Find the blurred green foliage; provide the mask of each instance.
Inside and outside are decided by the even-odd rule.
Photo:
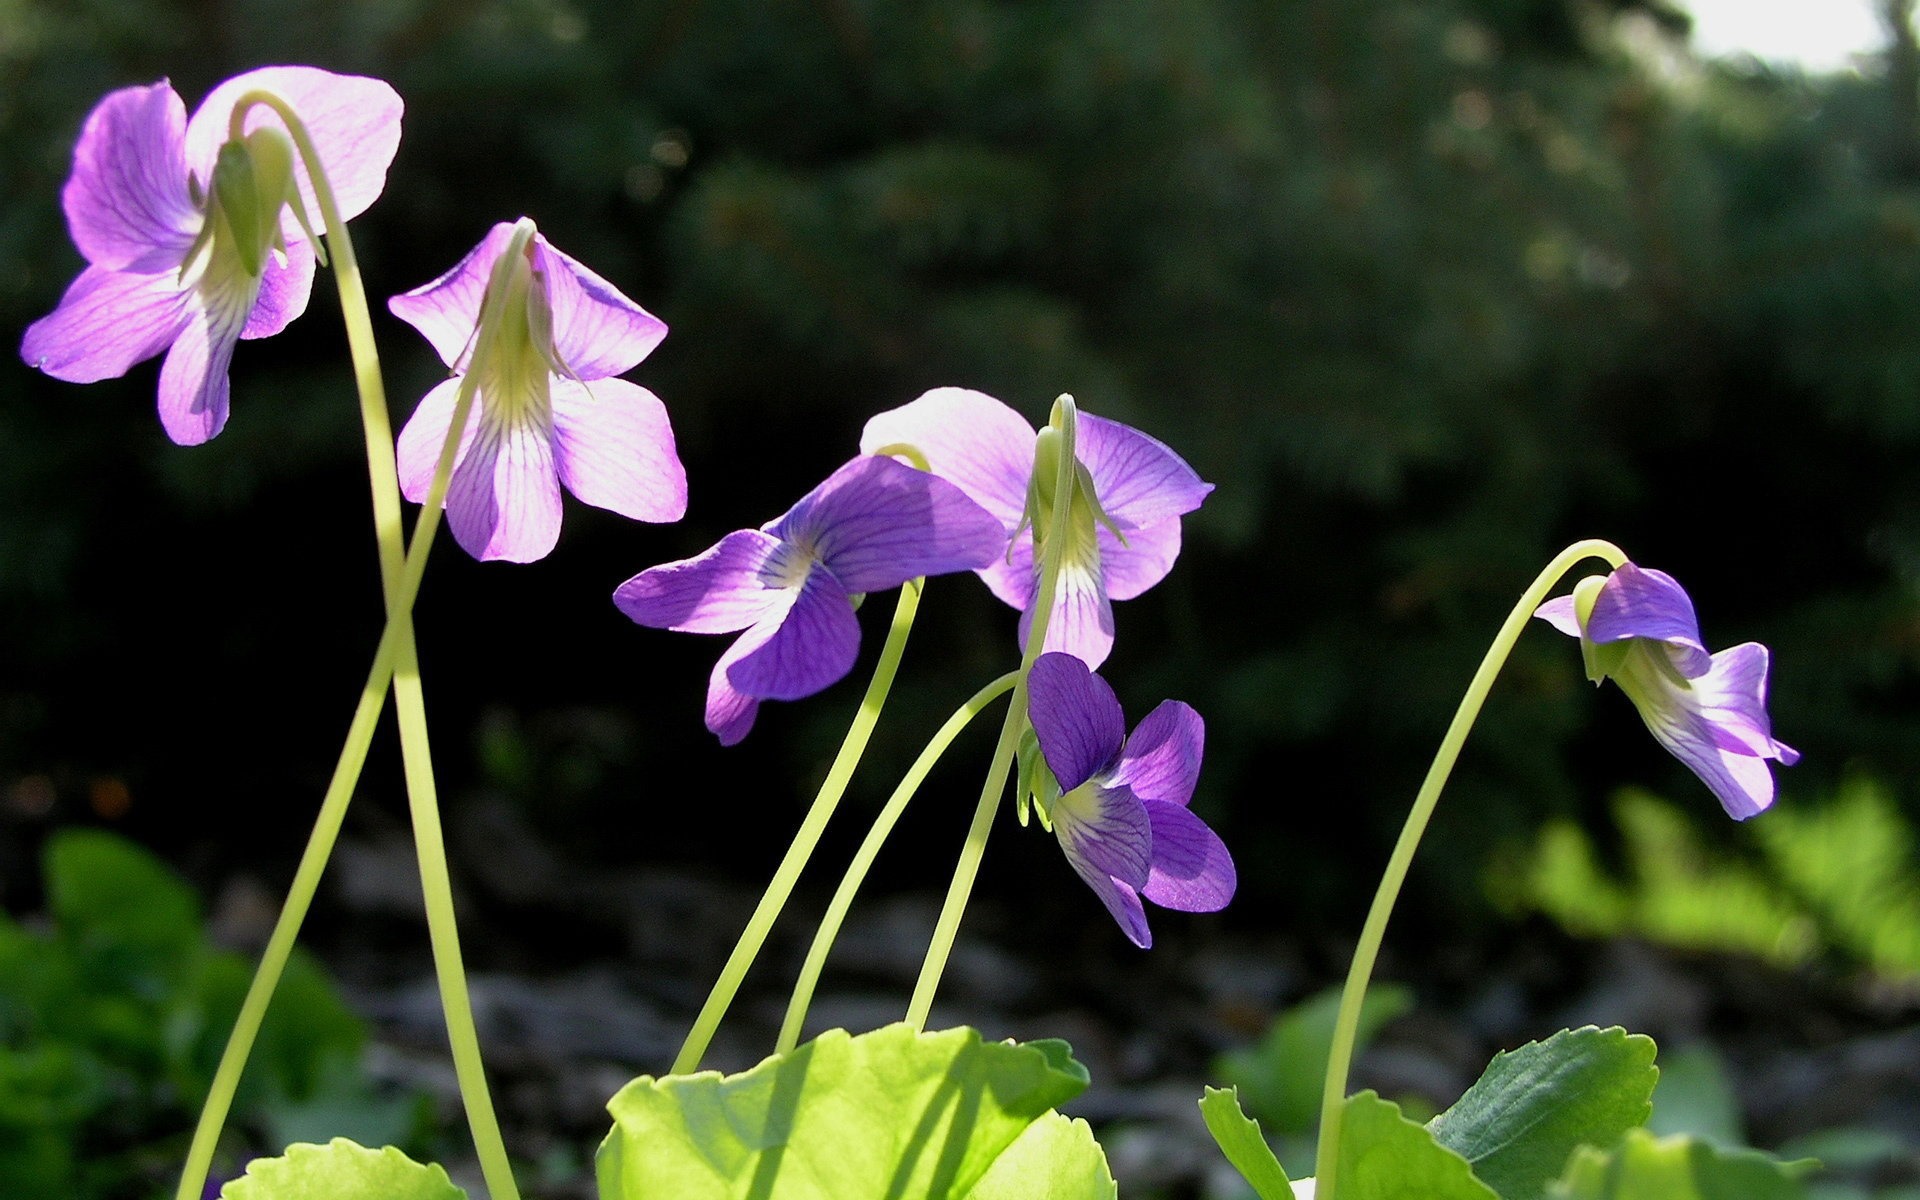
[[[1899,780],[1920,766],[1920,209],[1903,123],[1875,71],[1814,80],[1749,65],[1701,66],[1662,3],[1593,0],[0,0],[0,327],[14,331],[54,304],[79,261],[65,241],[56,200],[80,120],[109,88],[170,75],[189,101],[246,66],[302,60],[391,78],[409,103],[405,138],[384,199],[359,223],[357,238],[376,296],[437,275],[492,223],[530,213],[554,240],[662,315],[673,334],[635,376],[667,399],[689,465],[689,521],[669,531],[571,508],[560,551],[530,570],[477,568],[446,546],[421,605],[426,664],[444,747],[487,713],[615,713],[638,736],[593,788],[525,789],[544,829],[586,856],[750,857],[787,836],[785,784],[765,819],[717,829],[687,790],[767,797],[769,779],[807,779],[837,736],[854,684],[808,706],[775,706],[745,751],[722,756],[698,727],[713,645],[628,627],[605,600],[613,585],[760,523],[852,453],[863,418],[940,383],[988,390],[1037,416],[1060,390],[1172,442],[1220,488],[1191,522],[1180,570],[1122,607],[1111,675],[1131,709],[1177,695],[1212,725],[1198,804],[1243,862],[1243,900],[1315,926],[1350,924],[1449,710],[1512,596],[1557,547],[1606,535],[1688,584],[1712,642],[1773,644],[1780,735],[1809,753],[1788,776],[1783,810],[1856,761]],[[185,452],[166,444],[151,413],[155,372],[75,389],[0,363],[0,787],[39,774],[54,782],[56,819],[84,806],[85,779],[106,770],[131,783],[146,837],[286,843],[304,819],[378,629],[357,437],[332,299],[284,336],[240,348],[232,427],[217,443]],[[1646,739],[1617,697],[1590,697],[1567,646],[1538,636],[1523,645],[1463,765],[1416,885],[1449,895],[1408,915],[1452,922],[1495,839],[1553,816],[1596,817],[1610,788],[1696,786]],[[938,581],[874,762],[878,790],[941,712],[1006,666],[1014,619],[968,580]],[[381,328],[402,416],[439,370],[407,330]],[[476,762],[442,753],[456,795]]]
[[[21,925],[0,915],[0,1195],[93,1200],[157,1194],[170,1182],[252,973],[251,959],[212,946],[202,925],[198,902],[185,882],[146,852],[110,833],[70,829],[47,842],[45,871],[50,910],[45,925]],[[231,1157],[338,1127],[375,1139],[417,1143],[427,1116],[423,1097],[381,1097],[359,1073],[366,1026],[345,1007],[327,975],[308,958],[295,956],[275,997],[235,1103]]]

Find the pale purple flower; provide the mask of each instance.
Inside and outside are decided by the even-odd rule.
[[[634,621],[650,627],[700,633],[744,632],[717,662],[710,679],[704,723],[726,746],[738,743],[751,729],[761,700],[795,700],[822,690],[852,670],[860,638],[853,597],[892,588],[917,577],[978,568],[1004,549],[1004,535],[999,522],[947,481],[886,457],[864,456],[847,463],[779,518],[757,530],[738,530],[695,558],[653,567],[626,581],[614,594],[615,603]]]
[[[1770,762],[1792,765],[1799,752],[1772,737],[1766,706],[1769,653],[1763,645],[1748,642],[1713,654],[1706,650],[1690,598],[1672,576],[1626,563],[1607,576],[1587,577],[1571,594],[1544,603],[1534,615],[1581,642],[1589,676],[1596,685],[1611,677],[1633,702],[1655,739],[1708,785],[1730,816],[1744,821],[1771,806],[1776,793]]]
[[[159,414],[169,438],[182,445],[200,444],[221,432],[229,413],[229,364],[235,342],[275,334],[305,309],[314,275],[315,251],[285,200],[296,198],[311,222],[320,220],[304,162],[291,163],[291,194],[249,198],[215,188],[215,175],[235,101],[248,91],[268,90],[285,99],[308,128],[345,220],[362,213],[380,193],[400,136],[401,99],[385,82],[295,65],[250,71],[216,87],[188,120],[183,103],[167,82],[119,89],[105,97],[85,121],[62,199],[72,238],[88,264],[52,313],[27,328],[20,350],[25,361],[59,379],[82,383],[120,376],[136,364],[165,352],[159,387]],[[247,131],[282,128],[272,109],[255,104],[246,118]],[[223,209],[237,199],[245,213]]]
[[[1029,719],[1059,793],[1041,807],[1074,871],[1090,886],[1130,940],[1144,949],[1152,944],[1141,897],[1164,908],[1192,912],[1218,911],[1230,901],[1237,883],[1233,861],[1220,838],[1188,808],[1203,758],[1204,722],[1192,708],[1178,701],[1163,701],[1127,735],[1123,712],[1110,686],[1073,654],[1050,652],[1037,657],[1029,675]]]
[[[1069,516],[1068,540],[1043,650],[1073,653],[1093,668],[1105,661],[1114,642],[1111,601],[1135,598],[1166,576],[1181,548],[1181,515],[1197,508],[1212,489],[1177,454],[1156,439],[1119,423],[1081,412],[1077,425],[1077,456],[1093,489],[1089,498],[1076,487]],[[923,455],[934,473],[952,481],[1001,522],[1007,542],[995,560],[977,572],[997,597],[1022,612],[1019,633],[1024,648],[1040,575],[1032,553],[1035,530],[1045,533],[1045,515],[1028,512],[1038,433],[1016,412],[991,396],[964,388],[940,388],[868,421],[860,445],[868,454],[893,445],[910,445]]]
[[[402,491],[412,502],[425,502],[451,425],[461,377],[477,362],[480,374],[443,507],[455,540],[476,558],[529,562],[546,556],[557,542],[561,521],[561,486],[585,503],[648,522],[676,522],[686,511],[686,482],[665,408],[651,391],[613,376],[632,369],[663,340],[667,326],[584,266],[553,247],[523,218],[519,224],[498,224],[457,266],[430,283],[390,300],[389,309],[424,335],[455,374],[426,394],[399,435],[397,453]],[[489,288],[503,289],[502,320],[482,346],[477,328]],[[517,234],[522,252],[502,263]]]

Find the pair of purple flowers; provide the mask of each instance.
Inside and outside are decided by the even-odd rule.
[[[191,118],[167,81],[115,91],[94,108],[83,127],[62,201],[75,244],[89,263],[51,314],[26,329],[22,357],[54,377],[81,383],[114,377],[163,352],[158,411],[167,434],[180,445],[200,444],[220,433],[229,414],[229,364],[236,341],[275,334],[306,309],[318,254],[316,188],[270,107],[254,105],[237,132],[231,126],[236,103],[256,92],[277,97],[299,116],[323,165],[342,221],[359,215],[379,196],[400,138],[401,99],[382,81],[294,66],[249,71],[214,88]],[[425,335],[456,376],[428,393],[399,437],[398,454],[403,491],[414,501],[424,500],[450,426],[460,375],[478,363],[478,396],[463,434],[445,505],[456,541],[478,558],[529,561],[549,553],[559,534],[561,485],[585,502],[645,521],[676,521],[686,509],[685,481],[665,409],[649,391],[614,377],[634,367],[665,337],[665,325],[523,223],[496,226],[473,252],[441,278],[391,301],[391,309]],[[495,328],[478,328],[488,290],[504,291]],[[512,244],[516,258],[497,270]]]

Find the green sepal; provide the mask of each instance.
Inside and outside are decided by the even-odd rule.
[[[293,174],[294,150],[286,135],[270,127],[262,127],[247,134],[244,140],[227,142],[220,148],[212,175],[211,194],[216,210],[231,239],[233,250],[249,277],[260,278],[268,251],[280,242],[279,213],[290,202],[298,212],[299,202]]]
[[[971,1028],[924,1034],[900,1023],[855,1037],[837,1029],[737,1076],[711,1072],[634,1080],[608,1103],[615,1125],[596,1156],[600,1200],[835,1200],[840,1197],[889,1195],[937,1200],[965,1200],[1033,1123],[1086,1088],[1088,1075],[1063,1042],[986,1042]],[[1062,1134],[1064,1151],[1084,1160],[1084,1148]],[[1013,1194],[1002,1188],[979,1193],[981,1199]]]
[[[371,1150],[344,1138],[335,1138],[326,1145],[294,1144],[280,1157],[254,1160],[243,1177],[226,1184],[220,1194],[221,1200],[466,1200],[467,1192],[452,1183],[443,1167],[416,1163],[393,1147]]]
[[[1023,827],[1027,824],[1029,802],[1042,828],[1052,832],[1051,811],[1063,792],[1046,761],[1034,729],[1028,724],[1021,735],[1017,753],[1018,774],[1016,790],[1016,816]]]
[[[1581,579],[1572,592],[1576,617],[1580,633],[1579,639],[1586,673],[1590,681],[1597,684],[1614,675],[1623,664],[1629,649],[1628,641],[1595,644],[1587,634],[1588,624],[1600,589],[1609,577],[1593,575]]]

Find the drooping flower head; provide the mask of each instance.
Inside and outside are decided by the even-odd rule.
[[[477,394],[469,409],[444,504],[455,540],[476,558],[529,562],[546,556],[557,542],[561,521],[561,485],[583,502],[647,522],[676,522],[686,511],[686,481],[664,405],[651,391],[613,376],[632,369],[665,338],[666,326],[586,267],[554,248],[523,218],[515,224],[498,223],[462,261],[438,279],[390,300],[389,308],[425,336],[454,374],[425,395],[398,437],[397,458],[403,492],[412,502],[425,502],[454,416],[462,376],[476,371]],[[490,295],[497,297],[498,322],[482,330],[481,314]]]
[[[1744,821],[1771,806],[1776,792],[1770,762],[1792,765],[1799,753],[1771,736],[1766,706],[1769,653],[1763,645],[1748,642],[1713,654],[1705,649],[1691,600],[1671,575],[1626,563],[1608,575],[1584,578],[1570,595],[1545,602],[1534,614],[1565,634],[1579,638],[1588,676],[1596,685],[1611,677],[1632,701],[1656,740],[1689,768],[1712,790],[1730,816]]]
[[[88,263],[52,313],[28,327],[20,349],[26,362],[63,381],[91,382],[122,375],[132,366],[165,352],[159,387],[159,416],[170,439],[185,446],[205,442],[223,429],[229,407],[229,364],[236,339],[269,337],[305,310],[315,269],[314,187],[277,114],[261,103],[248,108],[240,138],[231,137],[234,105],[249,92],[267,91],[283,99],[307,128],[345,221],[365,210],[380,193],[400,136],[401,99],[381,80],[289,66],[264,68],[232,78],[211,91],[189,121],[182,101],[166,81],[110,92],[86,119],[62,198],[71,236]]]
[[[1050,778],[1033,795],[1041,820],[1052,827],[1073,870],[1090,886],[1130,940],[1144,949],[1152,944],[1141,897],[1164,908],[1193,912],[1218,911],[1231,899],[1237,880],[1233,861],[1219,837],[1189,809],[1203,756],[1204,722],[1192,708],[1178,701],[1163,701],[1127,735],[1123,712],[1110,686],[1073,654],[1050,652],[1037,657],[1029,675],[1029,718]]]
[[[1180,516],[1197,508],[1212,487],[1164,443],[1122,424],[1083,413],[1078,415],[1075,486],[1064,500],[1070,507],[1057,595],[1048,623],[1043,650],[1068,652],[1095,668],[1105,661],[1115,638],[1110,601],[1135,598],[1166,576],[1180,550]],[[1054,474],[1043,453],[1047,440],[1011,408],[982,392],[942,387],[868,421],[860,441],[863,452],[874,453],[891,446],[913,446],[936,474],[950,480],[1003,523],[1003,552],[977,572],[998,598],[1021,611],[1020,640],[1025,645],[1040,574],[1034,552],[1035,538],[1046,538],[1053,506],[1064,501],[1053,494]]]
[[[705,724],[726,745],[736,744],[750,731],[762,700],[794,700],[818,692],[850,672],[860,640],[853,597],[892,588],[913,578],[978,568],[1004,549],[1000,522],[943,479],[883,456],[861,456],[843,466],[780,517],[757,530],[737,530],[697,557],[650,568],[618,587],[613,600],[630,619],[650,627],[700,633],[746,632],[719,658],[710,678]]]

